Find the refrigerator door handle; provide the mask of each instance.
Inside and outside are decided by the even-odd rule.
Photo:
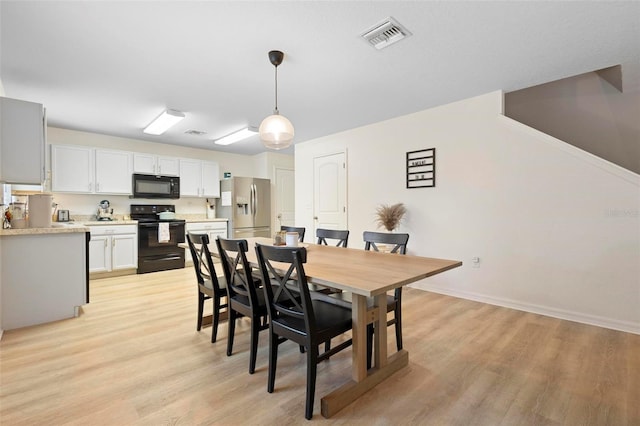
[[[252,208],[253,218],[255,222],[255,220],[257,212],[257,186],[254,184],[252,184],[252,195],[253,193]]]
[[[250,213],[253,219],[255,215],[254,210],[254,206],[255,202],[254,199],[255,197],[254,192],[254,188],[253,184],[250,184]]]

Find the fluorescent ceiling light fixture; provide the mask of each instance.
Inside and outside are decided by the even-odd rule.
[[[252,127],[247,127],[215,140],[214,143],[220,145],[229,145],[234,143],[248,138],[258,133],[256,129]]]
[[[142,132],[153,135],[160,135],[167,131],[171,127],[180,121],[185,118],[185,114],[176,110],[168,109],[164,111],[146,127]]]

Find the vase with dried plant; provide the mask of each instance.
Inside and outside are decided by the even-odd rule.
[[[376,212],[376,221],[379,227],[384,227],[387,231],[392,232],[398,227],[407,211],[403,203],[398,203],[392,205],[382,204],[377,207]]]

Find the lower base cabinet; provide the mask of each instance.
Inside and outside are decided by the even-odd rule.
[[[215,241],[218,236],[227,239],[227,221],[216,221],[214,222],[190,222],[186,223],[185,230],[186,234],[191,233],[204,234],[208,234],[210,242],[215,244]],[[186,248],[185,253],[185,262],[191,262],[192,260],[190,250]],[[185,236],[185,243],[186,241],[186,235]]]
[[[89,243],[89,273],[109,272],[137,268],[138,246],[137,225],[117,225],[99,226],[90,226],[91,234],[91,239]]]
[[[79,312],[79,307],[87,303],[88,285],[86,266],[86,231],[80,231],[71,233],[47,233],[1,236],[2,252],[2,268],[0,275],[2,284],[1,311],[1,329],[8,330],[75,317]]]

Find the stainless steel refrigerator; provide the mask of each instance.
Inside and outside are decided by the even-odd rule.
[[[217,217],[228,218],[228,238],[239,239],[253,237],[271,237],[271,221],[270,180],[266,179],[243,177],[234,177],[220,182],[221,188],[220,198],[216,200]]]

